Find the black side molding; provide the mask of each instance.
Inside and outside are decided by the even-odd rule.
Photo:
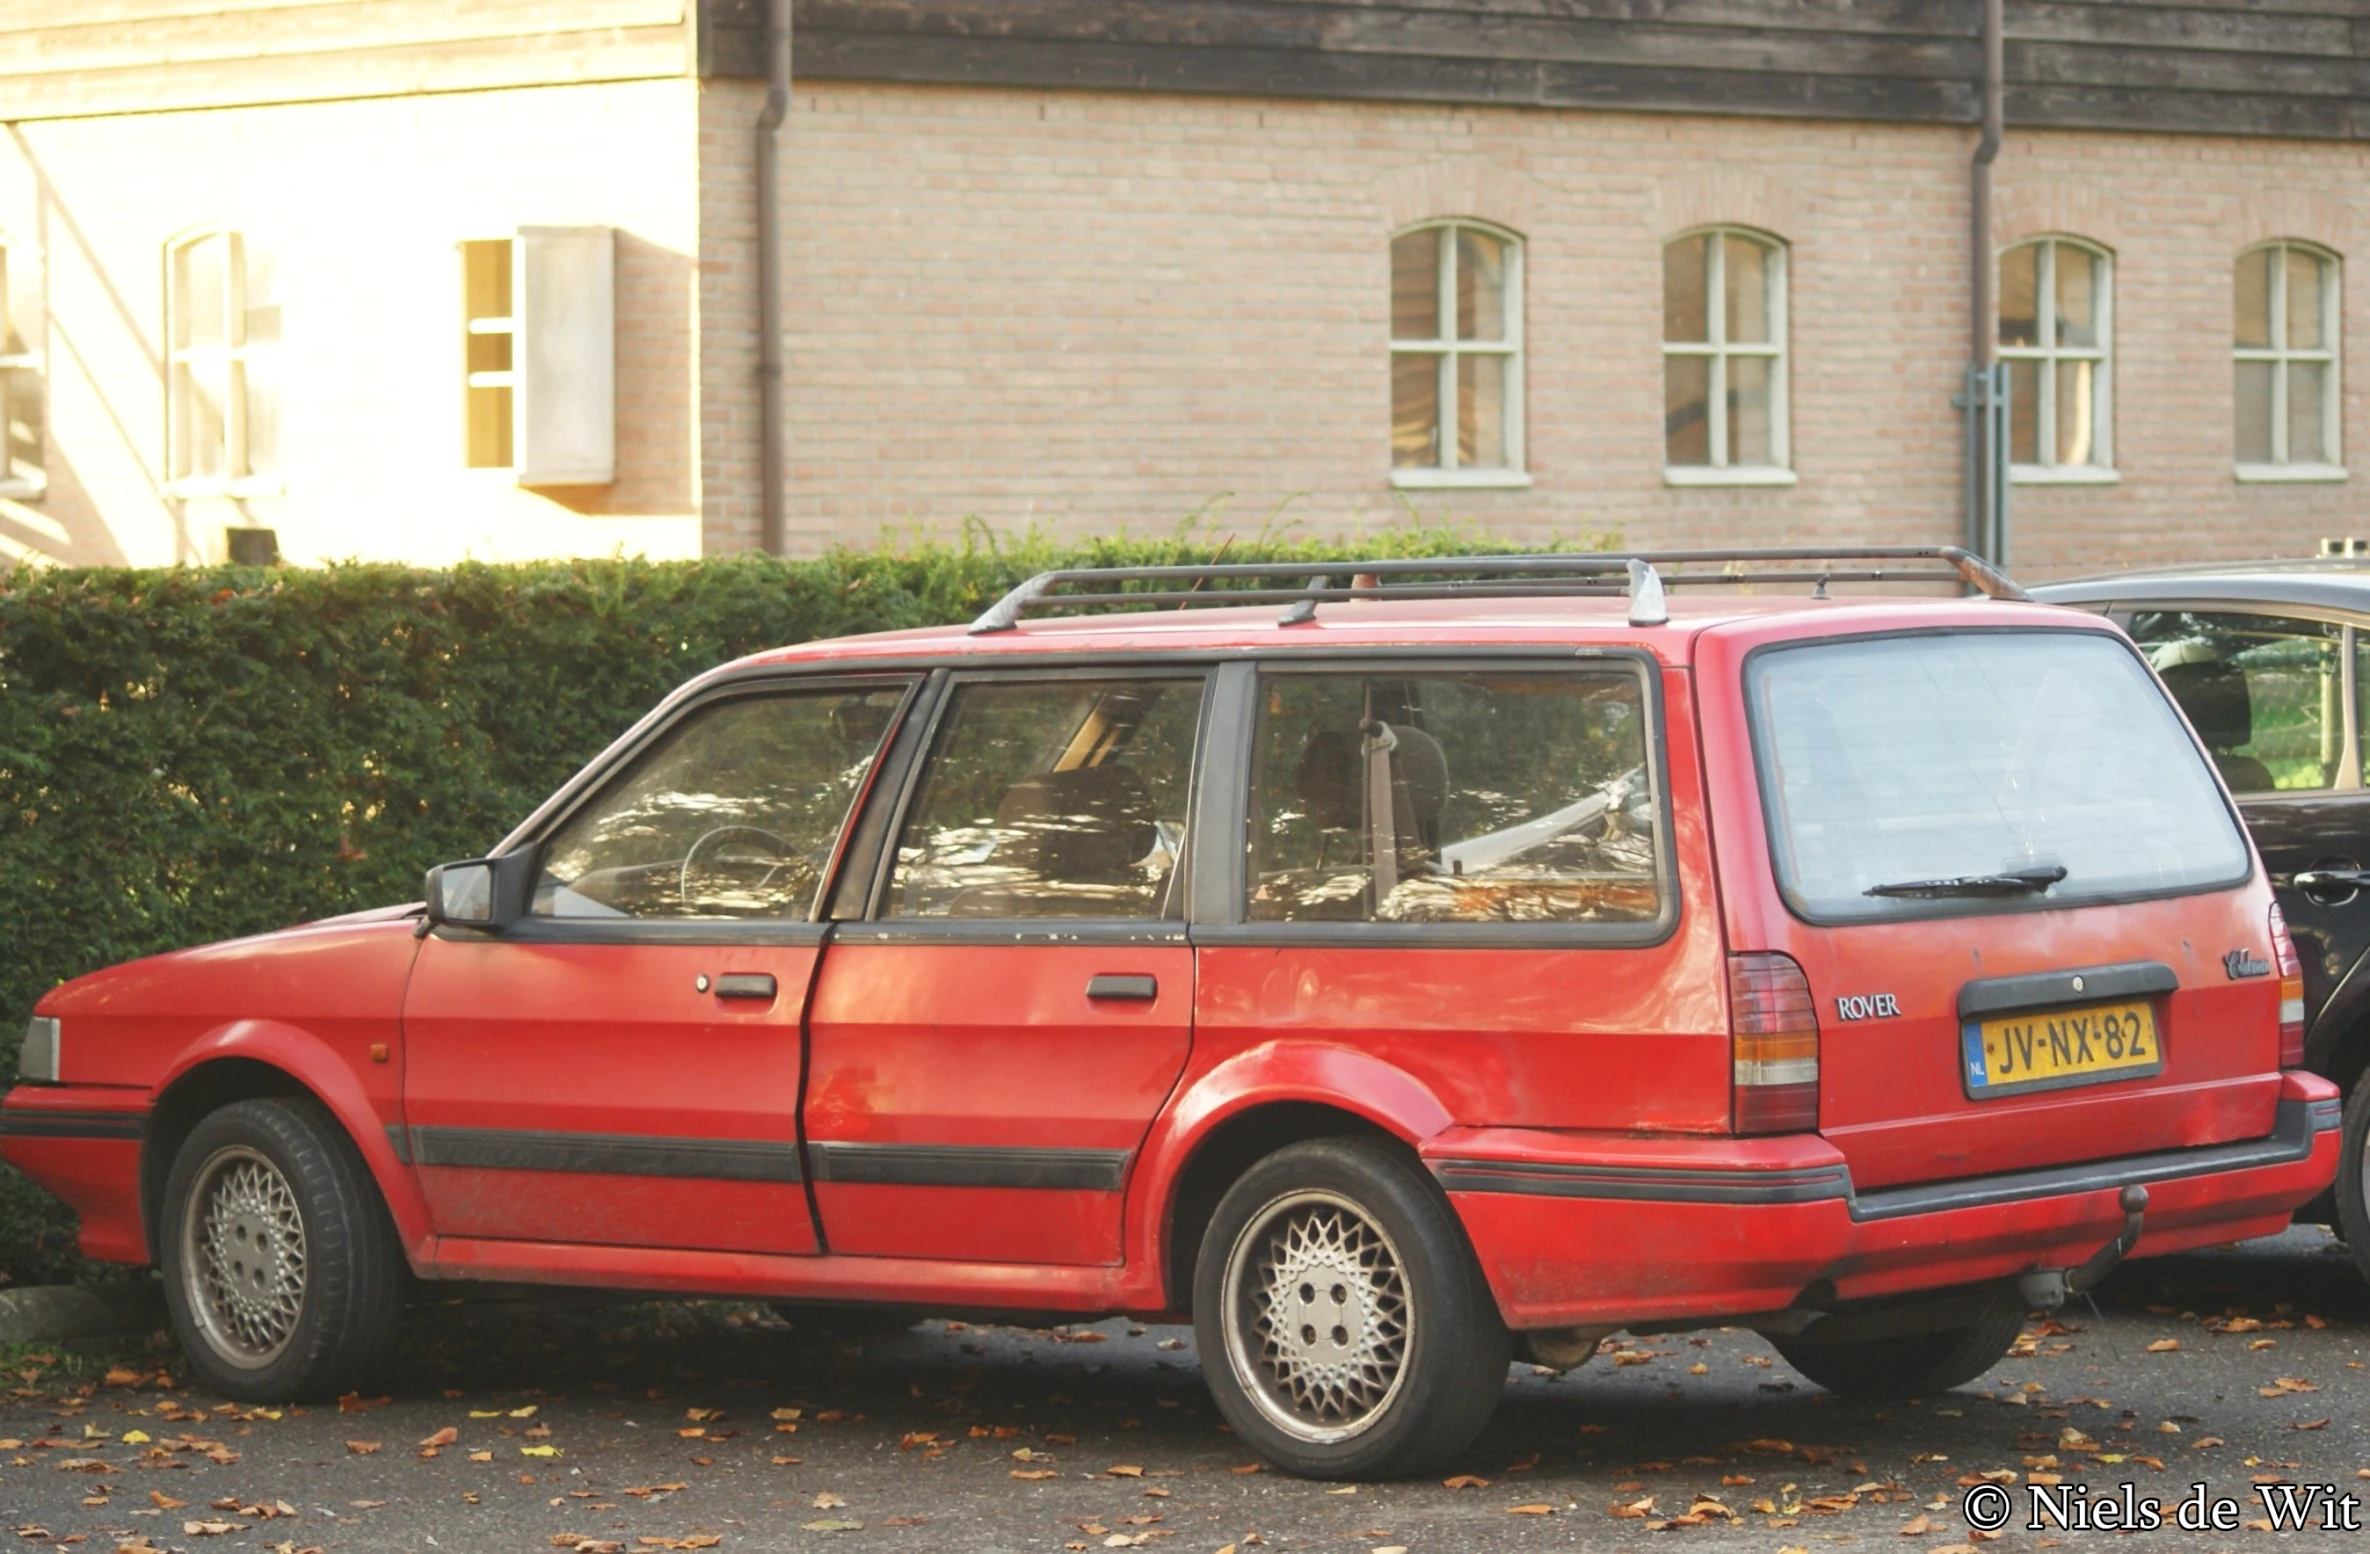
[[[1961,985],[1957,1008],[1961,1019],[2009,1011],[2173,992],[2180,986],[2171,966],[2155,961],[2139,961],[2024,975],[1979,979]]]
[[[26,1108],[0,1109],[0,1137],[138,1140],[144,1135],[146,1112],[56,1112]]]
[[[1121,1150],[901,1144],[823,1141],[810,1144],[812,1175],[816,1182],[925,1186],[1058,1189],[1115,1192],[1121,1189],[1130,1152]]]
[[[422,1126],[409,1129],[415,1163],[425,1166],[791,1183],[801,1181],[801,1162],[796,1144],[784,1142]]]

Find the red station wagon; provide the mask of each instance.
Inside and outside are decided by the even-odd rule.
[[[1969,1382],[2003,1356],[2025,1315],[2094,1284],[2117,1260],[2278,1231],[2336,1169],[2337,1089],[2301,1069],[2300,969],[2215,767],[2140,656],[2109,622],[2043,605],[1957,550],[1884,549],[1377,562],[1314,580],[1268,565],[1053,573],[1022,586],[971,627],[808,644],[733,663],[687,684],[481,859],[432,872],[426,902],[144,960],[72,981],[42,1000],[0,1123],[6,1157],[79,1210],[88,1255],[162,1266],[174,1324],[202,1381],[238,1398],[333,1394],[385,1364],[409,1273],[904,1310],[1192,1317],[1208,1384],[1244,1442],[1296,1473],[1377,1477],[1435,1465],[1470,1441],[1500,1396],[1511,1351],[1571,1366],[1611,1333],[1749,1326],[1819,1384],[1852,1394],[1913,1395]],[[1968,582],[1989,598],[1827,596],[1827,582]],[[1724,585],[1674,610],[1664,582]],[[1135,612],[1032,620],[1061,605]]]

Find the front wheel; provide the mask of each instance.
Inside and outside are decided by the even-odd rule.
[[[1805,1339],[1772,1339],[1773,1344],[1795,1369],[1826,1390],[1847,1396],[1872,1399],[1899,1399],[1940,1394],[1977,1379],[2006,1355],[2022,1328],[2024,1311],[2005,1299],[1976,1321],[1941,1331],[1822,1343]]]
[[[235,1102],[202,1117],[176,1154],[164,1195],[163,1273],[168,1312],[193,1370],[209,1388],[236,1399],[263,1400],[333,1396],[369,1382],[390,1357],[404,1289],[404,1259],[394,1227],[360,1156],[329,1112],[310,1099],[270,1098]]]
[[[1220,1200],[1204,1238],[1195,1275],[1194,1318],[1206,1378],[1221,1411],[1245,1445],[1279,1468],[1307,1477],[1375,1480],[1437,1467],[1468,1445],[1487,1421],[1503,1391],[1511,1341],[1447,1198],[1415,1163],[1374,1140],[1335,1137],[1291,1145],[1254,1165]]]

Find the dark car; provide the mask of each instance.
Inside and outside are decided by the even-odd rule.
[[[2183,708],[2236,799],[2272,879],[2303,964],[2307,1067],[2337,1082],[2347,1093],[2340,1172],[2332,1195],[2308,1204],[2298,1217],[2336,1224],[2366,1277],[2370,1277],[2370,1204],[2366,1204],[2370,1086],[2356,1083],[2370,1065],[2370,788],[2363,777],[2370,724],[2370,557],[2338,557],[2149,570],[2032,588],[2034,598],[2105,613],[2133,637]]]

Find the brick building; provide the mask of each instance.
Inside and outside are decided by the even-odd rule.
[[[1327,534],[1422,519],[1472,521],[1522,540],[1614,532],[1630,543],[1956,540],[1965,530],[1963,389],[1975,302],[1970,183],[1984,79],[1983,0],[1165,0],[800,0],[777,186],[783,357],[777,543],[795,551],[921,529],[1165,530],[1197,509],[1248,532],[1275,515]],[[756,174],[768,83],[762,0],[240,0],[199,16],[177,0],[21,0],[0,23],[0,255],[9,462],[0,485],[0,551],[83,561],[203,560],[271,534],[289,559],[726,552],[766,540]],[[2370,12],[2360,0],[2007,0],[2004,141],[1991,176],[1996,349],[2012,386],[2011,562],[2036,576],[2145,558],[2308,549],[2320,535],[2364,531],[2346,463],[2370,450],[2345,264],[2370,251]]]

